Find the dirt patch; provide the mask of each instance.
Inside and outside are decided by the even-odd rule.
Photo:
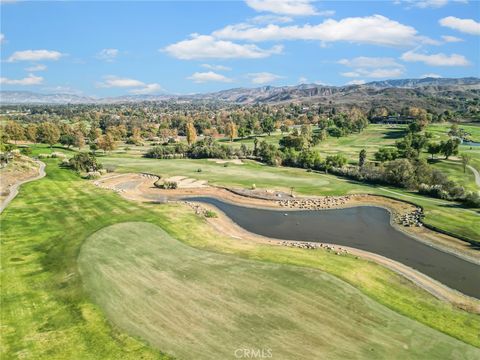
[[[10,193],[11,190],[14,185],[25,180],[35,177],[38,173],[39,165],[33,160],[25,156],[20,155],[16,155],[5,167],[0,169],[0,202],[5,200]]]

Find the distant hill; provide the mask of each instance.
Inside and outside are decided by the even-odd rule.
[[[447,108],[455,105],[458,99],[478,98],[480,94],[480,79],[475,77],[453,79],[447,78],[401,79],[370,82],[362,85],[332,86],[313,84],[306,84],[279,87],[267,86],[255,88],[237,88],[211,93],[188,95],[141,95],[104,98],[97,98],[67,94],[45,94],[23,91],[0,91],[0,104],[105,104],[171,101],[220,101],[243,104],[264,103],[299,102],[331,102],[341,105],[355,104],[359,106],[385,105],[393,107],[414,105],[429,107],[442,105]]]

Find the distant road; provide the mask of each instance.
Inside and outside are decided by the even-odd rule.
[[[45,169],[46,164],[40,161],[36,161],[39,165],[39,173],[37,176],[20,181],[11,186],[9,194],[0,205],[0,212],[1,214],[4,210],[9,204],[16,196],[18,194],[18,190],[19,188],[22,184],[43,178],[46,174]]]

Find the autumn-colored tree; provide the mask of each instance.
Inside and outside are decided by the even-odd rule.
[[[189,145],[193,144],[196,140],[197,137],[196,130],[192,122],[188,122],[186,125],[186,132],[187,142]]]
[[[24,130],[22,126],[16,122],[12,121],[9,121],[5,126],[4,131],[5,135],[10,139],[15,141],[16,144],[18,140],[22,140],[24,137]]]
[[[92,127],[89,132],[88,137],[90,143],[94,143],[102,136],[102,132],[100,128]]]
[[[106,134],[99,139],[98,140],[98,147],[102,150],[106,152],[114,150],[116,148],[116,144],[113,136],[110,132],[106,132],[108,133]]]
[[[36,124],[30,124],[26,127],[25,132],[26,139],[34,143],[37,141],[37,136],[38,128]]]
[[[60,131],[58,127],[58,126],[53,123],[49,122],[44,122],[39,125],[37,139],[38,137],[39,142],[49,144],[50,146],[51,147],[59,141],[60,137]]]
[[[75,146],[80,149],[85,145],[85,141],[84,134],[83,132],[79,130],[74,135],[74,146]]]
[[[225,133],[229,138],[232,143],[233,139],[237,137],[238,136],[237,125],[232,121],[226,125]]]

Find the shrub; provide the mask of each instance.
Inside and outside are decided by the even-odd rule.
[[[208,210],[205,213],[205,217],[208,218],[217,218],[218,216],[214,211]]]
[[[28,156],[32,154],[32,149],[30,147],[27,147],[23,148],[20,150],[21,154]]]
[[[178,183],[174,181],[164,181],[160,179],[156,181],[155,180],[154,186],[161,189],[177,189],[178,187]]]
[[[101,164],[97,163],[96,157],[94,155],[85,153],[79,153],[69,160],[70,167],[74,170],[80,172],[82,171],[87,172],[96,172],[102,168]]]
[[[480,197],[478,193],[476,192],[470,192],[465,196],[464,203],[466,206],[474,208],[480,208]]]

